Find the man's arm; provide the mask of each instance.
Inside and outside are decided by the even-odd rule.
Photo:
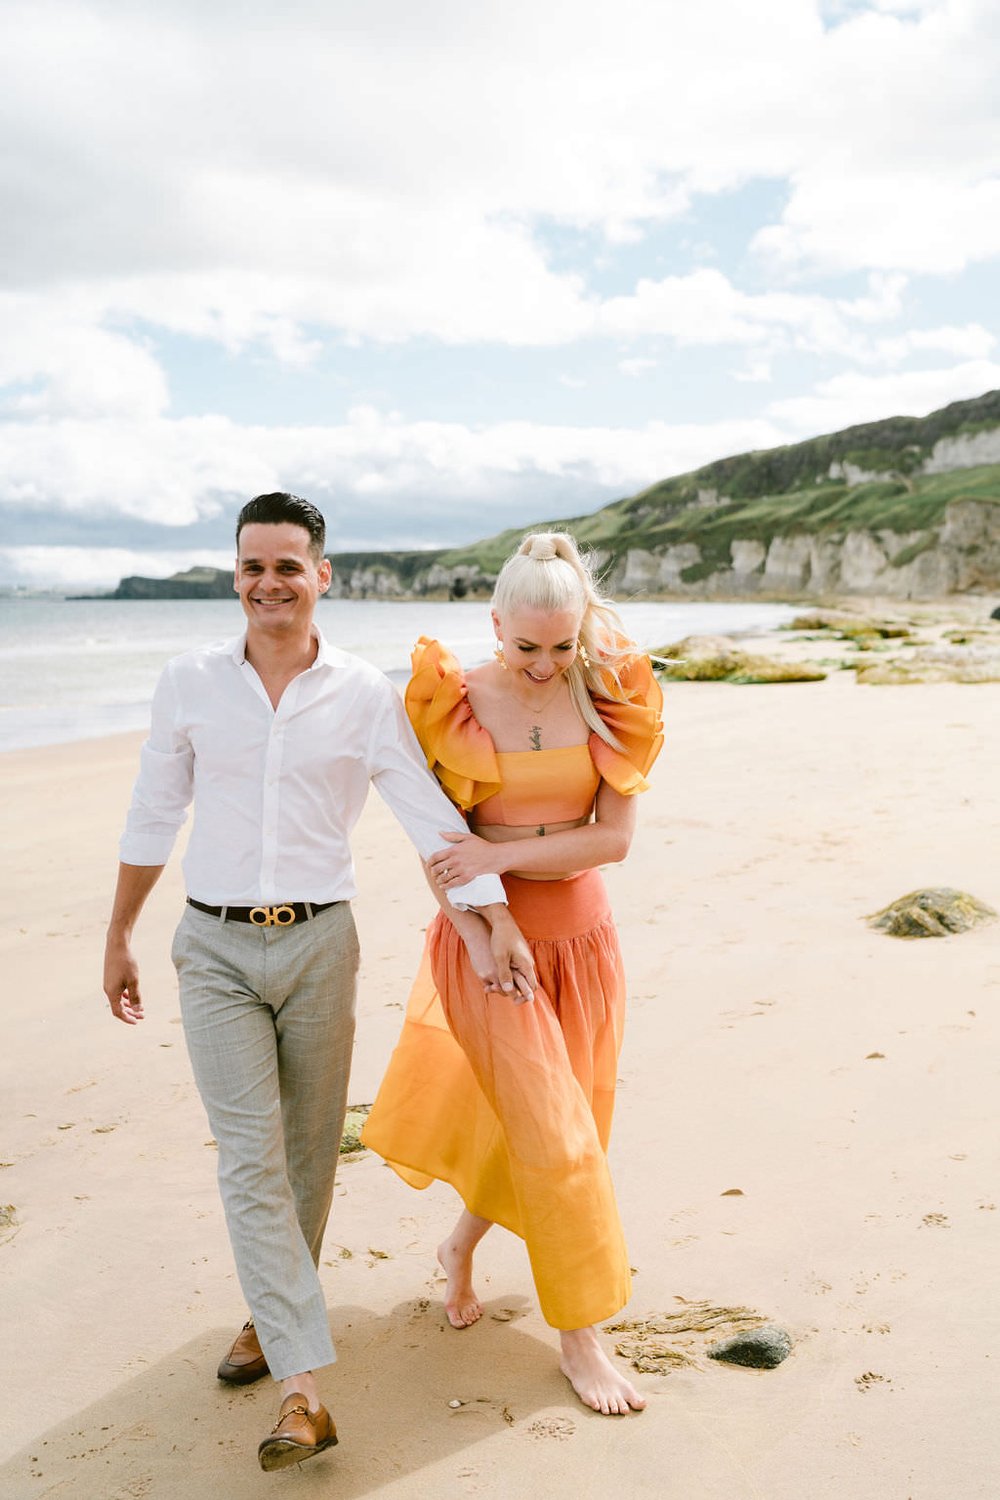
[[[369,765],[372,782],[424,860],[443,847],[442,829],[464,834],[467,830],[463,817],[445,795],[429,770],[400,698],[387,680],[381,701],[375,709],[369,740]],[[507,902],[502,884],[497,876],[487,875],[449,892],[450,903],[460,910],[469,907],[483,908]]]
[[[555,875],[593,868],[623,860],[628,853],[636,824],[636,797],[623,795],[603,781],[597,795],[594,821],[540,837],[489,842],[467,831],[464,836],[443,834],[449,845],[431,857],[428,870],[445,892],[452,882],[459,884],[487,871]]]
[[[425,764],[421,749],[396,691],[386,682],[387,695],[373,725],[369,751],[372,782],[425,861],[442,847],[441,829],[463,834],[469,832],[460,813],[447,799]],[[483,875],[447,892],[447,900],[459,911],[472,908],[490,925],[491,945],[501,989],[509,995],[516,990],[527,999],[535,991],[537,980],[531,953],[507,907],[503,885],[496,875]]]
[[[150,892],[162,873],[163,865],[139,866],[120,863],[112,913],[106,937],[103,986],[113,1014],[127,1024],[134,1025],[143,1019],[144,1012],[140,990],[138,970],[131,947],[131,938],[135,923]]]
[[[119,851],[121,862],[106,942],[103,987],[115,1016],[130,1025],[144,1018],[138,972],[131,948],[132,931],[145,902],[169,858],[178,830],[184,821],[193,790],[193,749],[179,725],[180,714],[172,664],[167,665],[160,678],[152,701],[150,735],[142,750],[140,766]]]

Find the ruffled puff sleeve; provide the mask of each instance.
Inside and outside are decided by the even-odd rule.
[[[642,653],[627,658],[616,667],[625,702],[616,695],[603,696],[595,692],[592,696],[594,706],[608,730],[614,735],[621,748],[616,749],[595,733],[590,734],[589,745],[593,762],[603,779],[622,795],[633,795],[648,789],[647,775],[662,748],[662,692],[648,657]]]
[[[497,793],[502,788],[493,740],[472,714],[463,672],[458,661],[440,642],[421,636],[411,656],[412,675],[405,692],[405,707],[430,768],[450,800],[464,812]]]

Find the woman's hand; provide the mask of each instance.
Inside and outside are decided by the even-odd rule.
[[[504,845],[490,842],[470,833],[442,832],[441,837],[447,841],[450,847],[439,851],[430,857],[428,864],[432,877],[440,889],[460,886],[483,874],[502,874],[507,867],[508,856]]]
[[[475,928],[468,931],[463,931],[463,941],[466,947],[473,970],[481,981],[485,992],[499,992],[501,988],[496,960],[492,951],[490,929],[485,921],[477,917]]]

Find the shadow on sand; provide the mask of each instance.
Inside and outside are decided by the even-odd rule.
[[[306,1491],[348,1497],[363,1496],[450,1457],[529,1422],[539,1410],[571,1404],[583,1416],[558,1369],[556,1348],[518,1330],[522,1300],[488,1302],[482,1322],[460,1334],[446,1326],[440,1305],[422,1300],[403,1302],[381,1317],[362,1307],[340,1307],[330,1315],[339,1363],[321,1374],[321,1389],[339,1427],[340,1445],[289,1472]],[[266,1475],[257,1467],[256,1446],[276,1418],[277,1388],[269,1379],[244,1389],[231,1389],[214,1380],[214,1365],[233,1333],[229,1327],[211,1330],[31,1441],[0,1468],[0,1494],[7,1500],[62,1500],[237,1500],[272,1497],[287,1475]],[[439,1480],[413,1494],[437,1491]]]

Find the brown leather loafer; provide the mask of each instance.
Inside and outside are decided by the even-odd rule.
[[[220,1380],[234,1384],[249,1384],[268,1374],[268,1364],[261,1348],[253,1321],[248,1320],[218,1367],[217,1374]]]
[[[270,1435],[259,1444],[258,1455],[261,1468],[269,1472],[296,1464],[337,1444],[338,1440],[335,1426],[327,1410],[321,1405],[315,1412],[310,1412],[306,1398],[299,1393],[291,1393],[282,1403],[277,1422]]]

